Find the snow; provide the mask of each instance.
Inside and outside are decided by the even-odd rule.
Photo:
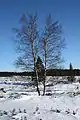
[[[66,84],[62,83],[60,83],[52,85],[52,81],[53,83],[52,79],[51,81],[47,82],[47,85],[51,84],[51,86],[47,86],[46,89],[46,93],[50,93],[53,95],[49,96],[38,96],[36,90],[36,88],[32,86],[28,87],[24,85],[14,85],[15,80],[14,82],[11,82],[10,80],[10,84],[4,84],[4,82],[0,84],[0,88],[2,88],[3,87],[6,92],[7,93],[4,93],[0,92],[0,96],[2,95],[2,97],[0,97],[0,116],[0,120],[69,120],[80,120],[80,83],[77,82],[73,83]],[[9,79],[8,77],[7,83],[9,83]],[[42,86],[40,85],[41,90],[42,90]],[[20,81],[21,80],[16,81],[19,83]],[[23,81],[21,82],[25,82],[27,81]],[[78,76],[77,79],[79,79]],[[5,82],[5,77],[4,80]],[[60,77],[59,79],[61,79]]]

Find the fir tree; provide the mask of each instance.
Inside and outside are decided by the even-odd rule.
[[[38,70],[38,72],[42,72],[40,71],[44,70],[44,66],[42,61],[40,57],[41,56],[38,56],[36,64],[36,66]]]
[[[70,62],[69,68],[70,72],[70,76],[68,77],[68,81],[73,82],[75,81],[75,77],[74,77],[72,64]]]
[[[72,64],[70,62],[70,70],[73,70]]]
[[[39,82],[43,82],[44,78],[44,66],[40,56],[38,56],[36,64],[37,71],[38,71]],[[39,74],[41,72],[43,74]]]

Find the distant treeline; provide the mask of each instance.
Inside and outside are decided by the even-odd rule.
[[[80,69],[72,69],[74,70],[66,69],[48,69],[47,72],[47,76],[80,76]],[[35,76],[35,72],[0,72],[0,77],[5,77],[18,76]],[[39,75],[44,75],[44,71],[42,72],[40,72]]]

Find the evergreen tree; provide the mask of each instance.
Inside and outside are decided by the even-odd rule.
[[[72,64],[70,62],[70,70],[73,70]]]
[[[41,56],[38,56],[36,64],[37,72],[38,70],[38,74],[39,80],[38,78],[39,82],[43,82],[44,80],[44,66],[42,61],[40,57]],[[42,74],[40,74],[41,71]]]
[[[73,82],[75,81],[75,77],[74,77],[72,64],[70,62],[69,68],[70,72],[70,76],[68,77],[68,81]]]
[[[44,70],[44,66],[42,61],[40,57],[41,56],[38,56],[36,64],[36,66],[38,70],[38,72],[42,72],[40,71]]]

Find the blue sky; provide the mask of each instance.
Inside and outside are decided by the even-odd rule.
[[[45,17],[50,13],[51,13],[54,20],[58,20],[62,26],[63,28],[63,36],[65,37],[66,41],[66,49],[61,53],[63,53],[62,55],[65,61],[65,65],[64,63],[65,68],[67,68],[69,67],[69,63],[71,62],[73,66],[73,68],[80,68],[80,0],[0,0],[0,71],[16,71],[15,67],[13,64],[17,56],[15,49],[14,36],[14,32],[13,34],[12,28],[20,26],[19,25],[19,20],[22,13],[33,13],[37,12],[40,26],[44,26],[43,25],[45,21]]]

